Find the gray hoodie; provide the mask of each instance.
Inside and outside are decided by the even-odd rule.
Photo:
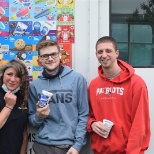
[[[56,77],[51,79],[47,79],[43,77],[42,72],[35,81],[31,82],[30,91],[28,102],[29,118],[29,122],[33,127],[38,127],[38,131],[36,132],[35,141],[43,144],[56,146],[57,145],[70,145],[78,151],[80,151],[82,147],[85,143],[86,127],[88,118],[89,110],[87,92],[87,86],[85,78],[80,74],[74,71],[68,67],[64,65],[64,70],[60,75]],[[42,90],[44,90],[54,93],[50,100],[50,113],[47,118],[43,119],[39,118],[36,114],[36,104],[39,100]]]

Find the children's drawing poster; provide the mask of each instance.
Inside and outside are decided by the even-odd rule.
[[[64,43],[66,44],[62,43],[59,43],[60,47],[61,55],[62,55],[61,58],[61,64],[63,65],[72,66],[72,47],[70,43]]]
[[[9,1],[7,0],[0,0],[0,21],[9,21]]]
[[[26,64],[29,73],[29,77],[30,81],[35,80],[40,72],[41,72],[43,68],[41,64],[38,60],[38,54],[36,48],[37,43],[41,40],[44,35],[49,36],[51,40],[57,41],[60,46],[60,51],[62,55],[61,62],[62,65],[66,65],[72,68],[72,45],[74,42],[75,31],[74,18],[74,6],[75,0],[0,0],[0,66],[15,58],[19,59]]]
[[[60,43],[74,43],[74,26],[69,26],[71,25],[67,26],[69,25],[62,26],[64,25],[60,26],[58,24],[57,29],[57,41]]]

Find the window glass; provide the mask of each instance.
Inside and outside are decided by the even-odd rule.
[[[154,18],[153,20],[154,12],[154,1],[152,4],[152,0],[146,1],[148,0],[112,0],[110,1],[111,7],[111,36],[115,38],[117,40],[118,48],[120,52],[120,54],[119,58],[129,63],[135,67],[154,67],[154,48],[152,44],[154,43],[153,34],[154,36]]]

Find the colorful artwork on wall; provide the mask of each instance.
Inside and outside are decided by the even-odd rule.
[[[42,67],[38,60],[38,54],[36,48],[37,43],[42,39],[42,37],[46,35],[50,37],[50,39],[58,42],[59,43],[62,55],[61,64],[66,66],[72,67],[72,45],[74,42],[75,29],[74,22],[74,0],[33,0],[35,1],[29,0],[0,0],[0,66],[15,58],[19,58],[22,62],[26,64],[29,73],[29,77],[30,81],[35,80],[40,72],[42,71]]]

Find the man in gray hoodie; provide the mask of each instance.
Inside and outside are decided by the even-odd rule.
[[[50,40],[43,40],[38,43],[37,47],[39,58],[39,60],[42,64],[44,68],[42,72],[35,81],[31,82],[30,91],[28,102],[29,116],[29,122],[32,126],[37,127],[37,130],[33,147],[35,154],[44,154],[42,153],[51,154],[79,154],[82,147],[86,142],[85,138],[86,134],[86,128],[88,117],[89,110],[88,103],[87,90],[87,86],[85,78],[80,74],[74,71],[68,67],[60,65],[61,54],[59,45],[55,42]],[[43,107],[40,107],[40,99],[42,91],[43,90],[47,91],[53,94],[48,104]]]

